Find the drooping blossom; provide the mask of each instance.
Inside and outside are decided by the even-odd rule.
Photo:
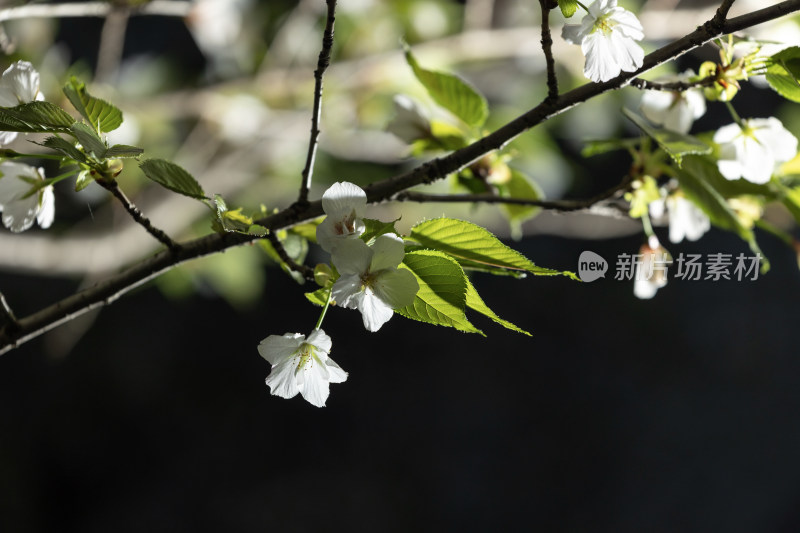
[[[19,163],[7,161],[0,163],[0,209],[4,226],[14,232],[21,232],[29,229],[36,220],[41,228],[47,229],[52,224],[54,217],[54,197],[52,185],[48,185],[33,191],[37,183],[44,180],[42,169]]]
[[[637,298],[644,299],[651,299],[660,288],[664,287],[667,283],[667,271],[668,267],[671,262],[671,257],[667,251],[660,245],[657,238],[651,237],[648,243],[642,246],[637,257],[635,268],[634,290],[634,294]]]
[[[710,220],[706,214],[679,192],[679,193],[669,195],[662,199],[650,203],[650,213],[653,218],[660,218],[667,214],[669,218],[669,239],[671,243],[679,243],[685,238],[690,241],[696,241],[710,229]]]
[[[654,124],[663,125],[666,129],[685,134],[690,131],[694,121],[702,116],[706,111],[705,99],[701,90],[696,88],[692,88],[685,91],[669,91],[649,90],[644,92],[641,103],[642,114]],[[693,71],[689,70],[679,75],[666,76],[658,79],[657,82],[685,82],[695,75]]]
[[[318,407],[323,407],[329,395],[329,384],[345,382],[348,375],[329,356],[332,345],[330,337],[321,329],[316,329],[307,337],[298,333],[287,333],[282,336],[270,335],[259,344],[258,351],[273,367],[265,383],[271,388],[271,394],[289,399],[300,393],[309,403]]]
[[[411,305],[419,288],[416,278],[408,269],[398,268],[405,254],[403,240],[392,233],[378,236],[372,247],[368,246],[360,239],[352,239],[344,241],[336,247],[332,255],[332,261],[340,274],[340,278],[333,284],[331,297],[338,305],[353,309],[357,309],[361,312],[364,325],[367,330],[374,332],[390,319],[395,309]]]
[[[347,239],[359,237],[365,230],[365,225],[362,219],[367,200],[366,193],[358,186],[349,182],[336,182],[324,192],[322,199],[322,206],[327,216],[317,227],[316,232],[317,242],[325,251],[332,252],[337,245]]]
[[[580,44],[585,57],[584,75],[595,82],[603,82],[618,76],[622,71],[629,72],[637,70],[643,64],[644,52],[636,42],[644,38],[643,27],[634,14],[616,5],[618,0],[597,0],[588,7],[588,12],[583,18],[580,25],[564,25],[561,36],[570,44]]]

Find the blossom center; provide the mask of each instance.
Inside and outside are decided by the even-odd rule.
[[[357,217],[355,209],[353,209],[350,214],[345,216],[339,221],[334,224],[334,229],[337,235],[343,235],[355,233],[355,221]]]
[[[595,20],[593,27],[592,33],[593,33],[599,30],[606,36],[610,35],[613,29],[616,24],[616,22],[610,19],[608,14],[601,16]]]

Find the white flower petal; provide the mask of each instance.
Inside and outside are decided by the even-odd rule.
[[[327,189],[323,195],[322,200],[323,209],[328,216],[336,219],[340,219],[355,210],[357,216],[362,218],[366,205],[366,194],[361,188],[354,184],[349,182],[337,182]]]
[[[562,27],[562,38],[567,42],[571,44],[580,44],[584,36],[582,29],[582,25],[576,24],[567,24]]]
[[[394,269],[401,263],[405,255],[403,239],[394,234],[386,234],[378,237],[375,241],[372,247],[373,252],[369,268],[371,272],[377,272],[384,269]]]
[[[298,333],[287,333],[282,336],[272,335],[261,341],[258,347],[259,354],[274,366],[292,357],[294,353],[298,350],[305,340],[305,336]]]
[[[17,101],[12,105],[18,105],[24,103],[28,103],[36,100],[39,93],[39,74],[30,62],[24,61],[18,61],[3,72],[1,82],[3,87],[9,88],[14,95]]]
[[[375,332],[379,330],[381,326],[389,320],[393,314],[393,310],[368,288],[360,299],[359,308],[362,314],[363,324],[368,331]]]
[[[50,227],[54,219],[54,194],[52,186],[48,186],[40,191],[39,210],[37,217],[37,222],[41,228],[46,229]]]
[[[639,20],[633,13],[622,8],[616,8],[610,18],[616,24],[612,27],[614,32],[618,32],[624,37],[635,40],[642,40],[644,37],[643,28]]]
[[[343,275],[333,284],[331,297],[336,303],[336,305],[347,308],[354,309],[358,309],[358,296],[362,294],[363,286],[359,274],[353,274],[351,275]]]
[[[619,75],[621,70],[613,55],[610,41],[599,31],[589,35],[584,38],[581,45],[585,58],[584,75],[591,80],[597,82],[603,82],[611,79]]]
[[[341,275],[363,274],[368,270],[373,256],[373,250],[358,238],[342,240],[335,248],[332,253],[332,262]]]
[[[343,370],[336,362],[329,358],[326,363],[328,370],[330,383],[340,383],[345,382],[349,374]]]
[[[271,394],[288,399],[297,395],[299,391],[294,373],[300,358],[288,358],[278,364],[273,366],[272,371],[264,382],[271,388]]]
[[[329,372],[324,362],[313,354],[307,361],[304,367],[297,369],[298,387],[303,398],[316,407],[324,407],[326,401],[329,396]]]
[[[309,336],[306,342],[314,346],[318,351],[323,352],[326,357],[332,347],[332,339],[321,329],[315,329]]]
[[[5,146],[11,143],[17,138],[18,134],[17,132],[0,132],[0,146]]]

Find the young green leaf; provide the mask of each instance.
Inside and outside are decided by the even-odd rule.
[[[481,264],[490,267],[527,272],[536,275],[565,275],[574,279],[578,279],[574,273],[549,269],[538,266],[522,255],[504,244],[487,230],[472,223],[450,218],[437,218],[420,223],[412,228],[410,238],[418,242],[424,247],[444,252],[455,258],[460,262]]]
[[[377,220],[364,218],[363,221],[365,224],[365,232],[361,235],[361,239],[368,244],[372,242],[379,236],[389,233],[393,233],[397,234],[397,232],[394,225],[396,221],[388,222],[384,222]]]
[[[79,192],[91,184],[94,180],[93,176],[89,170],[82,170],[78,175],[76,179],[75,188],[75,192]]]
[[[565,18],[569,18],[573,16],[577,10],[578,4],[578,0],[558,0],[558,4],[561,11]]]
[[[510,322],[500,318],[489,308],[481,298],[477,291],[469,280],[467,277],[467,284],[466,305],[470,308],[486,316],[506,328],[526,335],[531,336],[531,334]]]
[[[711,152],[712,148],[693,136],[683,134],[665,129],[655,128],[649,125],[644,119],[624,107],[622,112],[647,135],[653,139],[675,162],[680,168],[683,156],[694,154],[707,154]]]
[[[105,156],[107,158],[132,158],[137,157],[145,151],[141,148],[127,145],[116,144],[107,149]]]
[[[408,318],[436,325],[451,327],[466,332],[484,334],[469,322],[464,311],[467,299],[467,279],[459,264],[454,260],[443,253],[431,250],[423,250],[406,253],[401,266],[411,271],[418,280],[419,290],[412,305],[394,311]]]
[[[103,159],[108,148],[92,127],[80,122],[75,122],[70,128],[70,132],[83,147],[86,154],[92,156],[99,161]]]
[[[113,105],[101,99],[92,96],[87,92],[85,84],[73,76],[70,80],[63,88],[64,93],[76,109],[96,131],[103,132],[109,132],[118,128],[123,123],[123,116],[121,111]]]
[[[328,294],[330,290],[329,288],[322,287],[317,290],[305,293],[305,296],[311,303],[320,307],[324,307],[327,302]]]
[[[56,105],[43,101],[35,101],[14,107],[6,108],[0,107],[0,131],[8,131],[32,133],[37,132],[68,132],[71,125],[75,123],[75,119]]]
[[[56,151],[77,162],[82,163],[86,163],[87,161],[85,154],[78,149],[74,144],[61,137],[52,136],[45,139],[45,140],[41,145]]]
[[[795,46],[783,50],[770,58],[768,64],[766,74],[766,80],[772,89],[779,93],[783,97],[795,102],[800,102],[800,47]]]
[[[176,164],[166,160],[158,159],[150,159],[140,163],[140,168],[148,178],[177,193],[198,199],[205,199],[206,195],[202,188],[193,176],[181,167]]]
[[[411,67],[416,77],[427,90],[431,97],[436,103],[449,111],[468,125],[472,127],[481,127],[488,116],[488,105],[486,99],[476,89],[460,78],[451,74],[429,70],[421,67],[409,49],[405,49],[406,60]]]

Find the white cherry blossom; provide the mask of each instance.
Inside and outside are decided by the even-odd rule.
[[[317,227],[316,232],[317,242],[324,250],[332,253],[335,247],[341,242],[350,238],[358,238],[365,230],[365,225],[362,219],[367,200],[366,193],[358,186],[349,182],[337,182],[327,189],[322,198],[322,205],[327,217]]]
[[[39,226],[46,229],[52,224],[54,217],[54,197],[52,185],[45,186],[32,194],[30,194],[37,181],[43,181],[43,169],[37,169],[31,166],[14,162],[2,162],[0,166],[0,210],[2,214],[3,224],[13,232],[21,232],[29,229],[36,220]]]
[[[762,184],[769,182],[773,173],[781,163],[791,160],[797,153],[798,142],[795,136],[786,129],[778,119],[769,116],[768,118],[743,119],[744,129],[735,123],[724,126],[716,132],[713,139],[719,146],[719,154],[718,167],[721,174],[728,180],[742,178],[753,183]]]
[[[684,134],[689,132],[694,121],[702,116],[706,111],[705,99],[701,90],[696,88],[683,91],[669,91],[649,90],[644,92],[641,103],[641,110],[645,117],[655,124],[662,125],[667,129]],[[655,81],[662,82],[686,82],[695,74],[690,70],[678,75],[665,76]]]
[[[584,75],[593,81],[602,83],[619,75],[621,71],[632,72],[641,67],[645,51],[635,42],[644,39],[643,27],[634,14],[616,5],[618,0],[597,0],[588,7],[588,12],[583,18],[580,25],[565,25],[562,30],[562,36],[568,43],[580,45],[585,56]]]
[[[427,138],[431,136],[431,128],[428,120],[416,102],[410,98],[404,95],[395,95],[393,101],[394,105],[395,115],[387,127],[387,131],[409,144],[419,139]]]
[[[634,291],[634,295],[640,299],[649,299],[653,298],[658,290],[667,284],[667,271],[668,267],[671,262],[671,257],[667,251],[660,245],[657,238],[651,237],[648,244],[644,244],[640,249],[635,268]]]
[[[14,107],[18,105],[44,99],[43,95],[39,91],[39,74],[30,62],[24,61],[17,61],[5,70],[0,78],[0,107]],[[18,136],[17,132],[0,132],[0,146],[9,144]]]
[[[345,382],[348,375],[328,355],[332,346],[331,338],[321,329],[316,329],[307,337],[298,333],[287,333],[282,336],[270,335],[259,344],[258,351],[273,367],[265,382],[270,388],[273,395],[285,398],[292,398],[299,393],[310,403],[318,407],[323,407],[329,395],[329,384]]]
[[[392,233],[378,236],[371,248],[359,239],[350,239],[339,244],[332,254],[332,261],[341,275],[332,288],[332,298],[337,305],[361,311],[365,329],[375,332],[391,318],[394,309],[411,305],[419,288],[416,278],[409,270],[397,268],[405,255],[403,240]]]
[[[685,238],[690,241],[696,241],[710,229],[710,220],[706,214],[694,204],[683,196],[683,194],[678,193],[650,203],[650,213],[653,218],[662,218],[667,211],[669,218],[669,240],[673,243],[679,243]]]

